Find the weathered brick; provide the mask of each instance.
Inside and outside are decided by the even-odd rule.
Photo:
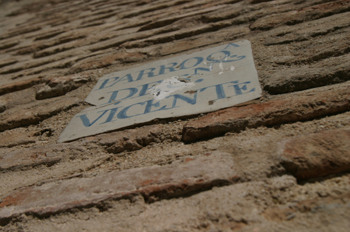
[[[50,71],[53,69],[65,69],[71,67],[75,62],[76,64],[77,57],[68,57],[61,60],[56,61],[52,63],[50,63],[34,68],[26,70],[26,73],[27,71],[28,75],[32,75],[42,73],[46,71]]]
[[[311,88],[323,86],[336,83],[343,82],[350,80],[350,55],[344,55],[331,60],[327,60],[318,67],[310,67],[309,65],[295,68],[284,69],[273,74],[266,78],[264,89],[271,94],[278,94],[291,92],[303,90]],[[316,54],[309,59],[316,59],[317,55],[320,59],[322,53]],[[330,50],[334,53],[338,52],[334,48]],[[341,47],[345,49],[345,45]]]
[[[18,43],[19,45],[19,41],[17,40],[9,40],[5,41],[1,41],[0,46],[0,50],[1,50],[5,49],[10,48],[17,45]]]
[[[16,108],[10,109],[6,111],[0,115],[1,122],[0,123],[0,131],[4,131],[10,129],[29,125],[38,123],[43,120],[62,111],[66,110],[74,106],[77,106],[81,101],[77,98],[71,98],[67,99],[63,98],[58,100],[55,99],[51,100],[44,100],[38,104],[37,102]]]
[[[2,149],[0,152],[0,171],[5,172],[9,171],[13,171],[30,168],[40,165],[52,166],[53,165],[68,157],[76,156],[76,153],[87,152],[85,148],[79,145],[75,144],[52,144],[50,145],[40,145],[29,148],[25,148],[13,150],[7,149]]]
[[[49,183],[38,186],[25,187],[13,192],[8,196],[2,199],[0,206],[0,219],[5,219],[23,213],[32,213],[42,215],[54,213],[72,208],[88,206],[109,199],[116,199],[128,197],[137,194],[141,194],[150,201],[160,198],[167,198],[179,196],[190,193],[195,191],[208,189],[214,186],[233,183],[238,181],[239,177],[236,172],[235,164],[231,155],[226,153],[216,152],[212,154],[208,153],[200,157],[194,158],[186,158],[181,161],[177,161],[170,165],[164,166],[155,166],[108,173],[91,178],[77,178],[54,183]]]
[[[0,113],[4,112],[7,108],[7,102],[3,101],[0,100]]]
[[[124,62],[124,63],[141,61],[147,57],[145,54],[143,54],[136,52],[126,53],[128,52],[121,52],[114,54],[110,54],[100,55],[89,58],[84,59],[80,61],[75,64],[70,68],[69,73],[76,73],[88,70],[95,69],[96,69],[109,66],[120,62]]]
[[[47,84],[36,92],[36,99],[39,100],[60,96],[65,94],[68,92],[78,88],[91,80],[89,73],[78,73],[80,74],[52,78],[48,80]]]
[[[34,41],[48,39],[56,36],[63,33],[65,31],[61,29],[56,29],[54,30],[41,32],[35,35]]]
[[[13,64],[19,61],[16,60],[14,59],[2,59],[0,62],[0,68]]]
[[[0,85],[0,95],[1,95],[12,92],[25,89],[30,87],[41,82],[41,78],[37,76],[30,76],[26,78],[21,80],[10,81],[2,85]]]
[[[141,27],[138,31],[142,31],[157,28],[165,26],[170,24],[180,19],[187,18],[185,17],[190,17],[195,15],[202,14],[218,10],[223,8],[226,6],[216,6],[214,7],[208,8],[196,11],[192,11],[185,14],[175,15],[171,17],[163,18],[159,19]]]
[[[7,133],[4,133],[0,134],[0,147],[11,147],[24,144],[35,143],[36,141],[35,139],[27,134],[22,133],[18,132],[11,132]]]
[[[152,55],[152,50],[159,51],[160,54],[165,56],[166,55],[175,54],[181,52],[186,51],[200,47],[206,46],[220,42],[225,38],[227,41],[231,41],[237,38],[247,35],[250,31],[245,25],[240,27],[236,27],[232,30],[233,29],[225,29],[218,31],[215,33],[197,35],[190,38],[186,38],[181,40],[176,40],[169,43],[162,44],[160,48],[156,49],[152,47],[150,49],[144,48]]]
[[[349,86],[347,85],[339,88],[321,92],[306,94],[299,96],[291,96],[276,100],[271,100],[268,102],[238,107],[234,107],[210,113],[199,119],[191,121],[184,126],[182,140],[188,142],[218,136],[230,131],[238,132],[247,128],[252,128],[262,126],[271,126],[285,123],[289,123],[299,121],[309,120],[323,116],[344,112],[350,110],[350,97]]]
[[[119,153],[126,150],[129,151],[138,150],[145,146],[146,146],[153,142],[158,143],[166,140],[179,141],[181,138],[181,132],[176,130],[176,128],[169,128],[164,125],[160,124],[161,125],[155,125],[145,126],[140,128],[114,132],[105,134],[98,135],[94,137],[90,137],[84,140],[90,141],[94,141],[98,143],[104,147],[109,152],[115,153]]]
[[[247,3],[251,4],[255,4],[259,3],[273,1],[271,0],[248,0]]]
[[[349,11],[350,7],[350,0],[341,0],[337,1],[308,7],[298,10],[285,12],[277,14],[269,15],[259,19],[250,25],[251,30],[266,30],[283,25],[292,25],[320,18],[327,17],[331,15]]]
[[[38,147],[39,148],[22,149],[16,150],[11,152],[6,150],[0,153],[0,161],[1,159],[0,167],[0,171],[7,171],[11,170],[11,171],[28,167],[31,167],[39,165],[52,165],[60,161],[62,158],[55,154],[50,148]]]
[[[347,20],[350,16],[350,12],[346,12],[344,13],[336,14],[328,17],[315,20],[311,23],[307,22],[301,24],[302,28],[298,25],[293,25],[286,28],[286,27],[277,28],[273,30],[271,30],[269,36],[266,36],[264,44],[268,46],[280,44],[285,44],[302,41],[308,40],[313,41],[316,37],[331,34],[336,31],[347,28],[350,24],[349,20]],[[329,44],[335,46],[335,49],[339,49],[342,45],[339,46],[337,42]],[[321,49],[319,45],[315,46],[311,46],[310,48],[314,47]],[[348,42],[345,38],[342,42]],[[302,59],[309,58],[304,56]],[[326,41],[320,41],[324,43]],[[312,42],[311,45],[315,45]],[[309,54],[313,56],[313,53]],[[301,53],[305,51],[300,51]],[[305,55],[305,53],[302,54]]]
[[[281,160],[283,166],[298,179],[306,179],[326,176],[326,175],[338,173],[350,170],[350,128],[343,128],[345,129],[330,130],[303,136],[296,136],[281,142],[279,153]]]

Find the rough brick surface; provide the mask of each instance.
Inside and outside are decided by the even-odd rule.
[[[5,171],[19,169],[27,167],[31,167],[39,165],[52,165],[60,161],[61,157],[57,156],[51,149],[49,154],[48,149],[40,147],[35,149],[21,149],[13,152],[5,150],[5,154],[1,154],[0,161],[1,159],[0,171]]]
[[[349,231],[350,199],[348,138],[350,125],[349,93],[350,1],[346,0],[135,0],[50,0],[0,0],[0,231],[193,231],[197,232],[218,231]],[[81,139],[67,144],[57,144],[58,137],[74,115],[90,106],[82,103],[100,77],[113,72],[125,70],[152,62],[191,53],[244,39],[251,41],[254,61],[261,86],[264,90],[262,98],[242,105],[203,115],[150,121],[150,123]]]
[[[344,82],[350,80],[350,55],[344,55],[331,60],[327,60],[317,67],[312,67],[306,66],[284,70],[277,72],[268,78],[265,84],[264,89],[273,94],[279,94],[303,90],[308,89],[314,87],[324,86],[328,84],[335,83]],[[350,50],[349,48],[350,42],[344,42],[345,44],[338,43],[338,46],[344,49]],[[323,51],[323,55],[321,54],[315,54],[315,56],[309,59],[315,60],[317,56],[323,56],[328,51]],[[333,47],[332,51],[335,53],[338,52]],[[343,53],[342,51],[339,51],[339,55]]]
[[[157,125],[155,126],[145,126],[137,129],[133,129],[103,134],[93,137],[87,138],[86,141],[93,141],[97,142],[105,148],[109,152],[115,153],[119,153],[126,150],[129,151],[138,150],[152,143],[160,143],[166,140],[175,141],[179,141],[181,138],[181,131],[174,128],[170,128],[164,125]]]
[[[0,131],[8,130],[11,129],[23,126],[27,126],[33,124],[35,124],[45,119],[62,111],[70,108],[79,104],[80,100],[76,98],[72,98],[70,99],[64,99],[47,101],[43,104],[33,104],[25,106],[24,109],[20,109],[14,108],[16,109],[9,110],[0,116],[1,120],[0,127]]]
[[[332,130],[304,136],[299,136],[291,138],[281,143],[280,153],[282,162],[286,169],[299,179],[305,179],[326,176],[326,175],[338,173],[350,170],[350,129],[340,129],[336,130]]]
[[[35,143],[35,139],[31,136],[30,135],[18,132],[8,132],[8,133],[0,135],[0,147],[11,147],[19,145],[26,144]]]
[[[100,175],[94,178],[83,178],[66,180],[61,183],[50,183],[37,186],[27,187],[14,192],[2,200],[0,206],[0,218],[4,219],[16,214],[30,212],[42,215],[44,214],[53,213],[71,208],[90,205],[111,198],[120,198],[130,196],[134,194],[140,193],[149,198],[165,197],[181,195],[202,189],[207,189],[215,185],[232,183],[238,181],[239,177],[237,176],[233,160],[230,154],[215,153],[217,154],[207,154],[202,157],[196,158],[186,158],[181,162],[176,162],[168,166],[143,168],[111,173]]]
[[[36,95],[36,99],[41,100],[43,99],[55,97],[63,95],[72,90],[76,89],[91,80],[88,73],[80,73],[80,74],[61,77],[54,78],[50,79],[46,85],[37,91]]]
[[[262,126],[270,126],[312,119],[331,114],[339,113],[350,110],[350,93],[347,86],[343,88],[322,92],[307,94],[303,96],[296,96],[275,100],[270,100],[269,102],[249,105],[240,107],[234,107],[207,114],[198,120],[194,120],[184,125],[183,132],[183,141],[188,142],[220,135],[230,131],[238,132],[247,128]]]

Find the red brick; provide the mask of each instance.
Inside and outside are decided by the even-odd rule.
[[[350,128],[344,129],[330,130],[303,136],[296,136],[281,142],[279,154],[283,165],[287,171],[293,174],[298,179],[306,179],[325,176],[332,174],[348,171],[350,170]]]
[[[247,128],[252,128],[262,126],[269,126],[306,120],[309,120],[323,116],[344,112],[350,110],[350,95],[349,86],[343,86],[340,88],[317,93],[305,94],[300,96],[296,95],[287,97],[280,99],[258,104],[254,104],[238,107],[234,107],[210,113],[199,119],[191,121],[183,126],[183,141],[188,142],[212,137],[222,135],[227,132],[232,131],[238,132]]]
[[[38,186],[25,187],[13,192],[8,196],[2,199],[0,205],[0,219],[5,219],[23,213],[33,213],[41,215],[49,214],[58,212],[73,208],[91,205],[109,199],[118,199],[123,198],[137,194],[142,194],[146,199],[167,198],[174,197],[200,190],[205,190],[217,185],[227,184],[237,182],[239,178],[236,173],[235,164],[230,154],[217,152],[207,156],[197,157],[192,160],[182,161],[177,161],[170,165],[164,166],[155,166],[108,173],[91,178],[78,178],[66,180],[54,183],[49,183]]]

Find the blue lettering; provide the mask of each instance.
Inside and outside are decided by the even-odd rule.
[[[138,96],[139,97],[146,95],[147,91],[151,88],[153,88],[148,86],[152,84],[157,84],[163,82],[161,81],[156,81],[158,82],[147,83],[149,84],[140,85],[142,86]]]
[[[85,127],[89,127],[93,125],[94,124],[110,110],[113,111],[115,109],[116,111],[119,107],[115,108],[102,111],[98,111],[98,113],[102,112],[94,121],[90,123],[90,121],[88,117],[87,118],[86,114],[78,116],[81,120],[83,124]],[[107,120],[111,117],[109,116]]]
[[[129,82],[133,82],[133,78],[130,74],[125,75],[125,76],[121,78],[119,77],[115,77],[111,79],[114,79],[114,82],[108,86],[106,86],[110,79],[108,79],[104,80],[99,89],[98,90],[111,87],[118,83],[119,82],[123,81],[124,80],[128,81]]]
[[[224,49],[225,50],[231,46],[236,47],[241,47],[239,45],[232,43],[228,44]]]
[[[198,92],[194,93],[194,97],[193,98],[189,98],[189,97],[178,94],[172,95],[167,97],[167,98],[172,97],[174,97],[173,103],[171,108],[175,108],[177,103],[178,98],[179,99],[184,101],[188,103],[193,105],[196,104],[197,97],[197,93]]]
[[[134,117],[142,114],[138,114],[129,116],[127,115],[127,111],[132,107],[136,105],[143,105],[147,102],[141,102],[139,103],[133,104],[129,106],[128,106],[123,109],[118,113],[117,118],[122,119],[124,119]]]
[[[201,57],[192,57],[194,58],[190,58],[188,59],[183,61],[180,65],[180,70],[183,69],[187,69],[192,68],[200,64],[204,59]],[[191,60],[193,59],[197,60],[195,64],[189,67],[186,67],[186,62]]]
[[[109,103],[115,102],[118,94],[121,91],[128,90],[129,92],[129,94],[125,97],[118,100],[121,100],[126,99],[132,96],[138,92],[138,89],[136,88],[125,88],[127,89],[123,89],[115,91],[111,91],[112,93],[110,98],[108,102]],[[109,91],[108,93],[110,93]]]
[[[110,111],[109,115],[104,123],[100,123],[102,124],[111,122],[115,115],[117,111],[120,107],[118,107],[110,109]]]
[[[162,65],[160,66],[160,70],[158,75],[162,75],[165,74],[165,70],[168,69],[170,73],[171,72],[172,72],[176,71],[174,67],[178,64],[176,63],[170,63],[171,66],[170,67],[166,67],[166,65]]]
[[[218,63],[222,62],[226,63],[228,62],[232,62],[244,59],[247,56],[239,56],[237,57],[237,55],[232,55],[231,57],[231,52],[229,51],[221,51],[213,53],[206,58],[209,62]],[[225,57],[217,59],[213,58],[213,55],[217,53],[223,53]],[[230,60],[228,58],[238,58],[236,59],[230,59]]]
[[[101,89],[105,88],[105,86],[108,82],[110,79],[106,79],[106,81],[105,79],[98,90]],[[120,77],[115,77],[115,81],[116,80]]]
[[[153,71],[157,68],[150,68],[148,69],[142,70],[140,71],[138,76],[136,80],[137,80],[137,81],[142,79],[143,75],[147,74],[149,78],[150,77],[156,76],[155,75]],[[146,70],[150,70],[149,71],[145,73]]]
[[[252,83],[249,81],[247,82],[241,83],[239,84],[231,85],[228,87],[232,86],[234,88],[236,95],[240,95],[243,94],[242,90],[245,91],[247,91],[247,84],[248,84]],[[254,88],[249,91],[247,92],[254,92],[255,90],[255,88]],[[243,85],[241,88],[240,85]]]
[[[166,110],[167,105],[163,106],[159,109],[157,110],[151,111],[152,107],[158,107],[158,108],[160,107],[160,103],[158,102],[157,102],[153,104],[153,98],[152,100],[146,101],[146,105],[145,109],[144,114],[150,113],[162,110]]]
[[[209,68],[198,67],[200,68],[195,68],[195,75],[198,75],[198,70],[203,71],[211,72],[210,71],[212,70]]]
[[[215,90],[217,95],[217,99],[214,100],[226,98],[226,96],[223,86],[223,84],[227,84],[228,83],[223,83],[221,84],[215,85],[206,87],[199,90],[201,92],[202,92],[209,88],[214,87],[215,87]],[[238,81],[233,81],[231,82],[227,82],[230,83],[238,83]]]

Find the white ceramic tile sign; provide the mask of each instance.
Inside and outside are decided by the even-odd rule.
[[[165,60],[161,60],[144,65],[140,67],[109,74],[101,78],[86,99],[88,103],[96,105],[76,114],[60,136],[59,142],[71,141],[83,137],[97,134],[151,121],[158,118],[167,118],[191,115],[218,110],[251,100],[261,96],[261,90],[252,55],[251,45],[249,41],[246,40],[211,48],[198,52],[179,56]]]

